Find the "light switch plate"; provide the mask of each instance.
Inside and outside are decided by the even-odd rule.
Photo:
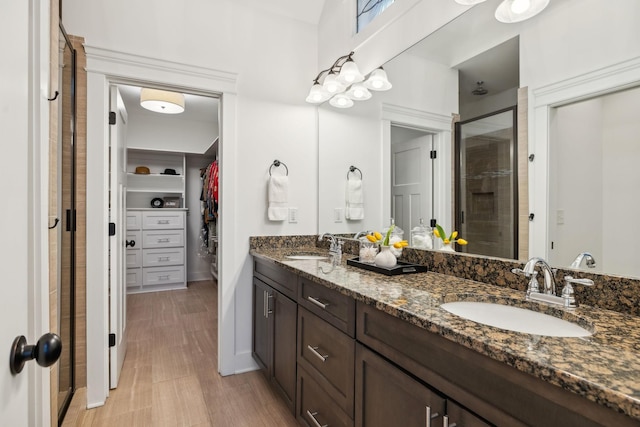
[[[557,225],[563,225],[565,222],[565,212],[563,209],[559,209],[558,211],[557,209],[557,216],[556,220]]]
[[[343,214],[343,209],[341,208],[334,208],[334,222],[338,223],[341,222],[342,222]]]
[[[298,221],[298,208],[296,207],[290,207],[288,211],[288,222],[291,223],[297,223]]]

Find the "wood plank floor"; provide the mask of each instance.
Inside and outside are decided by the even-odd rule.
[[[297,422],[281,400],[271,389],[263,374],[258,371],[224,377],[217,374],[217,284],[211,281],[189,283],[188,289],[182,290],[130,295],[128,299],[128,348],[118,388],[112,391],[104,406],[89,410],[82,408],[86,401],[86,389],[77,390],[62,427],[133,426],[251,426],[276,427],[298,426]]]

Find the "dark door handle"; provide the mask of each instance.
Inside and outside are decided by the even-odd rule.
[[[33,359],[42,367],[46,367],[50,366],[56,362],[60,356],[62,349],[62,342],[59,336],[53,333],[45,333],[38,341],[35,345],[27,345],[26,337],[22,336],[16,337],[11,348],[10,361],[10,369],[12,374],[15,375],[21,372],[26,362]]]
[[[134,241],[136,240],[126,240],[125,243],[125,247],[130,247],[128,246],[135,247],[136,242]]]

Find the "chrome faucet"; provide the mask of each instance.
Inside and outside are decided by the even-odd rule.
[[[326,236],[330,241],[330,245],[329,252],[333,255],[340,261],[342,254],[342,247],[343,241],[338,239],[330,233],[325,233],[319,236],[318,241],[322,241]]]
[[[361,231],[355,234],[354,239],[357,240],[361,237],[372,233],[372,231],[370,230],[364,230],[366,231]]]
[[[570,265],[570,269],[571,268],[579,269],[581,264],[583,260],[586,260],[586,266],[589,268],[595,268],[596,266],[596,262],[592,254],[588,252],[581,252]]]
[[[530,277],[535,274],[535,267],[539,265],[544,275],[544,293],[551,295],[556,295],[556,289],[555,272],[543,258],[533,257],[526,263],[522,271],[526,277]]]

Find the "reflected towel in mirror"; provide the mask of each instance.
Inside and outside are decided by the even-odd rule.
[[[364,219],[364,211],[363,194],[362,181],[360,178],[352,178],[347,180],[346,197],[346,201],[345,218],[351,220],[360,220]]]
[[[269,177],[268,190],[268,219],[272,221],[283,221],[287,218],[288,212],[288,176],[278,175],[274,175]]]

